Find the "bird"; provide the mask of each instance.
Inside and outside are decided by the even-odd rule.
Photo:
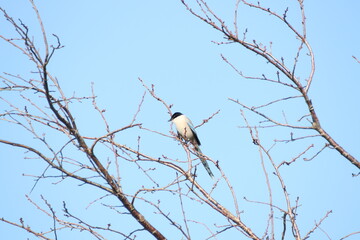
[[[185,140],[185,141],[189,141],[194,147],[201,161],[211,178],[215,178],[206,160],[203,155],[199,146],[201,145],[201,144],[194,127],[190,119],[185,115],[180,112],[175,112],[171,117],[169,121],[173,122],[175,125],[179,136]]]

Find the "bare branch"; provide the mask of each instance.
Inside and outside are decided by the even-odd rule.
[[[315,221],[315,226],[307,233],[303,239],[305,240],[309,238],[310,238],[310,236],[318,227],[319,229],[319,227],[326,218],[328,218],[328,217],[332,212],[333,211],[328,211],[325,216],[321,219],[320,220],[317,224]]]
[[[339,239],[341,240],[345,239],[351,236],[358,234],[360,234],[360,231],[356,231],[358,232],[354,232],[347,235]]]
[[[254,113],[262,117],[268,121],[278,126],[287,127],[297,129],[312,129],[312,127],[307,127],[291,125],[283,123],[281,123],[272,119],[268,116],[256,110],[252,107],[247,106],[237,100],[236,100],[232,98],[228,98],[229,100],[234,102],[240,105],[248,110],[249,110]]]
[[[360,62],[360,60],[354,56],[352,56],[359,64]]]

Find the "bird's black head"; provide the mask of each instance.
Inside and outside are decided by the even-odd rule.
[[[183,114],[179,112],[175,112],[172,116],[169,121],[171,121],[179,116],[183,115]]]

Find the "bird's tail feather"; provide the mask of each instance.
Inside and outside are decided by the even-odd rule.
[[[195,145],[195,150],[199,153],[198,157],[199,157],[206,170],[212,179],[213,177],[214,179],[214,176],[206,160],[203,155],[201,150],[199,146]]]

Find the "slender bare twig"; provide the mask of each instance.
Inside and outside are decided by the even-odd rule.
[[[269,204],[268,204],[270,208],[269,211],[269,220],[271,227],[271,239],[274,239],[275,230],[274,227],[274,216],[273,201],[272,190],[269,178],[268,171],[267,171],[265,166],[264,159],[261,148],[259,146],[259,154],[260,156],[262,169],[264,173],[266,181],[266,185],[268,190],[269,198]],[[240,110],[243,118],[245,122],[251,136],[254,144],[259,145],[260,143],[258,139],[259,139],[258,132],[256,128],[255,129],[256,134],[254,136],[253,133],[252,128],[250,127],[244,112],[243,110]],[[267,231],[266,230],[265,235],[267,235]]]
[[[20,224],[15,222],[10,221],[3,218],[0,218],[0,221],[4,222],[11,225],[25,230],[29,233],[33,234],[35,236],[40,239],[49,240],[54,240],[51,238],[47,238],[49,237],[43,236],[47,233],[39,233],[39,232],[32,229],[29,225],[25,226],[24,223],[23,219],[20,219]]]
[[[188,222],[186,215],[186,213],[184,207],[182,196],[181,189],[179,182],[177,182],[179,194],[179,198],[181,209],[181,211],[183,216],[184,224],[186,228],[187,236],[186,234],[187,239],[191,239],[190,236],[191,236],[190,233],[189,227],[187,222]]]
[[[294,162],[303,155],[309,150],[315,146],[312,143],[311,145],[307,147],[304,151],[299,154],[290,161],[284,161],[280,163],[277,167],[278,168],[279,168],[283,165],[285,164],[288,165],[292,164]]]
[[[354,232],[347,235],[339,239],[341,240],[345,239],[351,236],[358,234],[360,234],[360,231],[356,231],[358,232]]]
[[[330,144],[326,143],[323,148],[322,148],[315,154],[310,158],[304,158],[305,161],[310,161],[314,159],[316,157],[325,149],[329,147],[329,145]]]
[[[271,118],[267,115],[254,109],[253,107],[250,107],[240,102],[239,101],[232,98],[228,98],[229,100],[234,102],[240,105],[250,111],[255,113],[258,115],[259,115],[268,121],[276,125],[277,126],[287,127],[297,129],[312,129],[312,127],[300,126],[292,125],[284,123],[282,123]]]
[[[352,56],[359,64],[360,62],[360,61],[357,57],[353,56]]]
[[[307,233],[303,239],[305,240],[309,238],[310,238],[310,236],[318,227],[319,229],[319,227],[326,218],[328,218],[328,217],[332,212],[333,211],[328,211],[322,219],[319,220],[321,221],[317,222],[319,223],[315,222],[315,226]]]

